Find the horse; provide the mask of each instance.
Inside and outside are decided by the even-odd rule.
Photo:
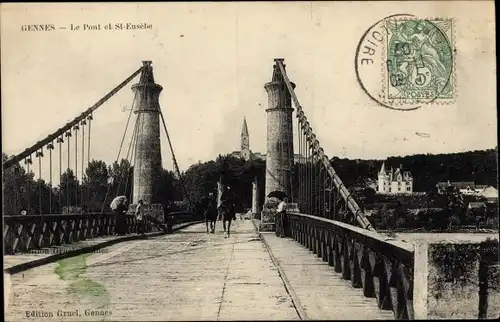
[[[218,215],[217,211],[211,201],[207,206],[204,210],[204,214],[206,225],[207,233],[215,233],[216,222]],[[209,222],[210,224],[210,232],[209,229]]]
[[[230,231],[231,221],[236,218],[235,215],[234,209],[234,205],[231,204],[229,205],[222,204],[219,208],[218,210],[219,216],[222,219],[225,238],[231,237],[230,236]],[[226,221],[227,223],[227,232],[226,229]]]

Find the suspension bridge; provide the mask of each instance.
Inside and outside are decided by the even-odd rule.
[[[490,244],[456,240],[452,248],[439,243],[414,244],[390,238],[376,231],[336,172],[314,132],[294,91],[296,85],[289,80],[283,59],[275,59],[271,81],[263,86],[269,95],[265,196],[279,191],[289,196],[288,214],[289,228],[282,227],[283,218],[277,214],[272,197],[259,204],[254,184],[253,212],[260,214],[253,219],[235,221],[231,238],[223,239],[218,225],[215,234],[207,234],[201,216],[195,212],[178,166],[158,99],[162,88],[154,80],[152,63],[148,61],[95,104],[50,135],[3,163],[3,171],[33,171],[33,156],[38,163],[40,188],[42,162],[49,162],[49,187],[53,190],[53,177],[58,177],[61,186],[57,194],[40,192],[37,201],[20,189],[15,198],[15,213],[4,213],[4,291],[6,320],[55,319],[66,321],[89,320],[145,320],[376,319],[483,318],[498,317],[500,293],[488,285],[488,278],[494,274]],[[134,97],[118,152],[117,162],[125,146],[125,135],[131,126],[132,135],[124,158],[128,163],[122,172],[109,178],[101,204],[92,208],[85,203],[93,192],[63,177],[70,170],[85,183],[85,172],[91,163],[92,123],[100,107],[138,75],[141,79],[132,87]],[[174,213],[164,213],[160,192],[162,164],[160,146],[161,129],[165,133],[187,208]],[[150,226],[145,237],[137,236],[137,222],[133,213],[138,200],[143,200],[148,212],[168,227],[166,233]],[[126,195],[130,201],[125,236],[115,236],[117,214],[109,210],[108,203],[118,195]],[[466,272],[449,273],[440,259],[453,257],[472,248],[480,255],[469,260]],[[465,274],[476,282],[457,284],[453,279]],[[294,149],[301,156],[294,168]],[[297,129],[294,134],[293,117],[295,112]]]

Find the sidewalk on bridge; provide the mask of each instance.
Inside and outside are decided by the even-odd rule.
[[[340,274],[334,272],[334,269],[324,262],[313,253],[292,239],[277,237],[274,232],[261,232],[260,235],[281,275],[298,311],[302,313],[301,319],[328,320],[371,320],[386,319],[393,320],[395,315],[390,311],[383,311],[379,309],[374,298],[365,298],[361,289],[354,289],[348,281],[342,280]]]

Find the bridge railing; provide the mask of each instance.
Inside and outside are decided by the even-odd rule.
[[[355,288],[360,288],[365,297],[375,298],[380,309],[392,311],[396,319],[461,318],[488,318],[500,315],[500,271],[498,263],[498,239],[475,242],[468,240],[459,241],[408,243],[390,238],[365,229],[330,219],[302,214],[288,214],[288,224],[284,223],[281,215],[276,217],[276,235],[283,237],[289,237],[302,244],[329,265]]]
[[[4,246],[4,254],[10,255],[18,253],[24,253],[50,247],[63,245],[94,238],[114,235],[116,223],[116,213],[87,213],[83,214],[70,214],[62,215],[58,214],[38,215],[6,215],[3,217],[4,223],[3,240]],[[173,227],[178,224],[200,220],[196,214],[181,212],[165,215],[167,231],[171,232]],[[127,214],[126,218],[128,230],[127,234],[137,233],[137,220],[134,215]],[[155,225],[148,225],[147,232],[156,231]]]
[[[114,234],[117,213],[85,213],[87,214],[45,215],[22,215],[4,216],[4,229],[3,233],[5,254],[13,254],[23,252],[27,252],[48,247],[64,245],[88,239],[112,235]],[[137,231],[135,216],[127,216],[127,220],[130,233]]]
[[[203,220],[203,216],[201,216],[195,213],[191,212],[184,212],[181,211],[177,212],[172,212],[166,215],[165,218],[165,223],[167,227],[167,231],[171,233],[173,226],[181,224],[191,222],[201,221]]]
[[[348,280],[354,288],[362,288],[364,297],[376,297],[379,308],[393,311],[397,319],[413,319],[413,263],[414,257],[413,246],[402,242],[385,240],[380,234],[334,220],[303,214],[289,214],[289,230],[285,233],[281,224],[277,221],[278,234],[293,238],[311,251],[334,268],[335,272],[340,273],[343,279]],[[279,222],[282,217],[278,217]]]

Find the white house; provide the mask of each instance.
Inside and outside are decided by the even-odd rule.
[[[395,169],[391,168],[386,172],[384,161],[378,174],[378,179],[377,192],[383,194],[409,194],[413,193],[413,179],[411,173],[408,171],[403,171],[401,166]]]

